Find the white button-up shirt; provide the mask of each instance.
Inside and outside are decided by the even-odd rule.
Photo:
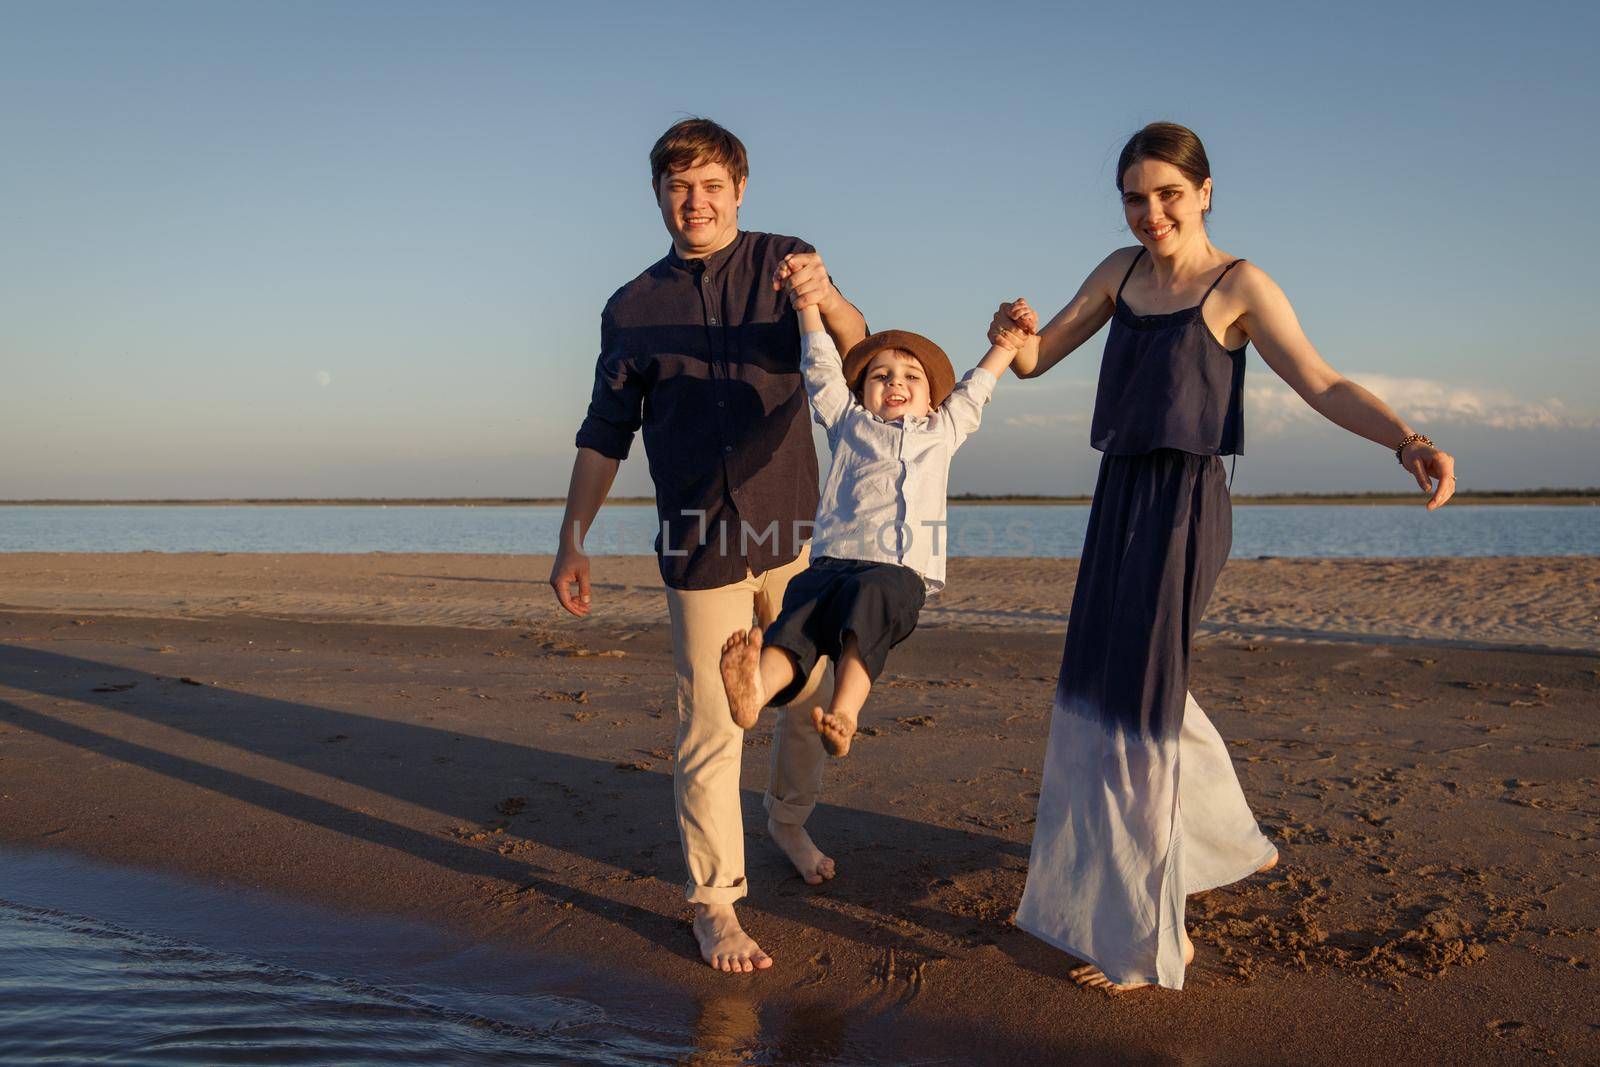
[[[905,416],[889,422],[867,411],[847,386],[838,349],[826,332],[806,333],[802,346],[802,371],[815,419],[827,432],[833,458],[819,505],[810,555],[895,563],[911,568],[922,575],[930,595],[943,588],[946,571],[948,470],[954,453],[980,424],[982,409],[991,397],[997,377],[981,367],[972,369],[928,418]]]

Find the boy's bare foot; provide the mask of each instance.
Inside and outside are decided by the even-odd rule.
[[[773,960],[742,929],[731,904],[718,906],[697,905],[693,927],[703,959],[714,968],[728,973],[743,973],[771,967]]]
[[[825,712],[821,707],[814,707],[812,713],[813,723],[823,742],[825,748],[833,757],[842,757],[847,755],[857,727],[857,722],[854,716],[838,713]]]
[[[1069,976],[1074,983],[1085,988],[1097,989],[1109,996],[1116,996],[1126,992],[1147,987],[1151,984],[1146,982],[1128,983],[1114,983],[1098,967],[1091,964],[1086,964],[1070,971]],[[1195,952],[1193,943],[1184,930],[1184,966],[1192,963]]]
[[[766,702],[766,695],[763,691],[760,667],[762,632],[759,627],[753,626],[747,631],[736,631],[724,644],[720,660],[720,670],[726,692],[733,721],[742,729],[750,729],[755,725]]]
[[[802,824],[780,823],[769,818],[767,826],[769,834],[791,861],[802,878],[808,885],[816,885],[835,876],[835,862],[817,848]]]

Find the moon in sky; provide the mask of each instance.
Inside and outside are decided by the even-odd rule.
[[[323,387],[330,386],[332,379],[331,374],[325,370],[319,370],[316,375],[316,380],[319,385]]]

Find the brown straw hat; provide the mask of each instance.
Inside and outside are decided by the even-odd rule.
[[[938,408],[955,387],[955,376],[951,363],[942,349],[930,339],[909,331],[888,330],[869,335],[854,345],[843,358],[843,374],[851,390],[859,395],[865,371],[875,355],[887,349],[900,350],[913,356],[922,366],[927,378],[931,408]]]

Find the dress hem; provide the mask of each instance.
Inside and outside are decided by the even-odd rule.
[[[1255,873],[1270,860],[1275,858],[1279,855],[1277,847],[1269,842],[1269,850],[1243,873],[1208,884],[1203,884],[1193,887],[1185,887],[1186,896],[1208,891],[1238,882]]]
[[[1181,974],[1177,984],[1162,983],[1156,976],[1142,975],[1119,977],[1111,974],[1102,962],[1062,939],[1032,928],[1019,919],[1015,924],[1023,932],[1100,969],[1107,978],[1118,985],[1142,983],[1181,991],[1183,986]],[[1208,891],[1240,881],[1255,873],[1270,860],[1279,855],[1278,849],[1269,842],[1269,848],[1252,866],[1235,876],[1211,883],[1185,889],[1185,896]]]
[[[1112,975],[1100,961],[1061,940],[1047,934],[1031,929],[1018,920],[1015,925],[1029,935],[1041,940],[1062,951],[1099,969],[1111,981],[1120,985],[1144,983],[1148,985],[1181,990],[1182,986],[1181,977],[1177,985],[1164,985],[1154,976],[1145,975],[1122,978]]]

